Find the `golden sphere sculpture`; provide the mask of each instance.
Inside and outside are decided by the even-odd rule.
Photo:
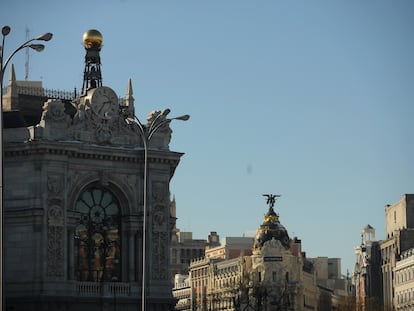
[[[97,30],[93,29],[86,31],[83,36],[83,43],[86,49],[95,48],[100,48],[102,44],[103,40],[102,34]]]

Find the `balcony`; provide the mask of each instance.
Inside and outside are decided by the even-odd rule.
[[[120,297],[127,297],[131,296],[131,283],[111,282],[98,283],[96,282],[77,282],[76,284],[78,296],[83,297],[115,297],[113,296]]]

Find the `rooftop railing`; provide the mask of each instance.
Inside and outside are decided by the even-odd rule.
[[[72,101],[79,97],[80,95],[76,88],[72,91],[59,90],[53,89],[49,89],[41,87],[34,87],[18,85],[14,85],[13,90],[19,95],[23,95],[43,97],[50,99],[55,99],[68,100]],[[122,105],[124,104],[124,98],[118,98],[119,104]],[[3,87],[3,94],[6,95],[7,93],[7,87]]]

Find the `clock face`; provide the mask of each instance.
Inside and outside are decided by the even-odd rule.
[[[92,90],[90,95],[89,94],[91,108],[93,112],[103,119],[110,119],[117,114],[119,109],[118,98],[115,92],[111,88],[107,87],[99,87]]]

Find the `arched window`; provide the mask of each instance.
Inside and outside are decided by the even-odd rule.
[[[121,281],[120,256],[121,241],[120,232],[120,212],[118,200],[112,193],[103,188],[93,187],[83,192],[78,199],[75,206],[76,210],[80,213],[80,220],[76,228],[75,235],[75,263],[76,279],[79,281],[102,282],[109,281]]]

